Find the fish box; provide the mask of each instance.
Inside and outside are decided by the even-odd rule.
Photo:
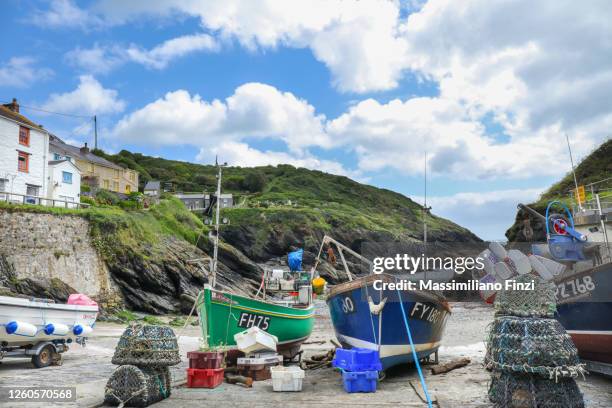
[[[382,365],[380,360],[378,351],[369,349],[361,348],[344,349],[337,348],[334,360],[332,362],[332,366],[343,370],[344,371],[354,372],[369,371],[378,371],[382,370]]]
[[[287,367],[279,366],[270,367],[271,378],[272,378],[273,391],[278,392],[297,392],[302,390],[302,385],[305,374],[304,370],[296,366],[289,366]]]
[[[223,382],[224,378],[224,368],[210,369],[201,369],[187,368],[187,388],[214,388],[218,386]]]
[[[378,376],[378,371],[358,371],[356,372],[342,371],[343,386],[347,393],[371,393],[376,392]]]
[[[245,353],[250,353],[263,350],[269,350],[276,351],[277,349],[278,338],[262,330],[258,326],[254,326],[244,331],[236,334],[233,337],[237,345],[237,348]]]
[[[195,351],[187,352],[187,357],[189,360],[189,368],[202,369],[217,369],[222,367],[225,359],[225,352],[218,351],[212,352]]]
[[[261,354],[249,355],[249,357],[243,357],[237,359],[237,365],[242,366],[247,366],[245,365],[254,366],[262,366],[268,364],[281,364],[283,361],[283,356],[279,354]]]

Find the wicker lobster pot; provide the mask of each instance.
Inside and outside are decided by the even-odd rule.
[[[168,367],[138,367],[131,365],[122,365],[115,370],[107,382],[105,390],[105,404],[114,405],[124,404],[124,406],[141,407],[145,407],[168,397],[171,392],[171,375]]]
[[[119,341],[112,359],[112,363],[118,365],[135,365],[141,367],[157,367],[170,366],[179,364],[181,360],[176,336],[171,328],[163,326],[149,325],[134,325],[127,328],[122,335]]]

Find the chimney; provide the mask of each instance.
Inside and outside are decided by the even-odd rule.
[[[86,142],[85,142],[83,147],[80,148],[80,152],[83,154],[85,154],[89,153],[90,150],[89,149]]]
[[[13,98],[11,103],[5,104],[3,106],[16,113],[19,113],[19,105],[16,98]]]

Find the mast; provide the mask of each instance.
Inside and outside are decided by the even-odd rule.
[[[424,161],[424,195],[423,218],[423,241],[426,247],[427,241],[427,230],[426,215],[428,210],[427,205],[427,152],[425,152]]]
[[[214,226],[215,230],[214,249],[213,254],[212,279],[212,287],[214,288],[216,284],[216,277],[218,261],[219,230],[220,214],[220,198],[221,190],[222,170],[222,166],[219,165],[216,159],[216,164],[218,168],[216,199],[216,207],[215,222]]]
[[[565,133],[570,159],[572,170],[573,177],[575,185],[575,189],[576,199],[577,200],[579,209],[582,210],[582,204],[580,200],[580,198],[578,194],[578,186],[573,159],[571,148],[568,135],[569,134]]]

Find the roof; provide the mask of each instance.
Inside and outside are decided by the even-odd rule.
[[[51,166],[59,165],[65,162],[67,162],[73,167],[78,170],[80,175],[80,171],[78,168],[71,160],[67,159],[64,159],[60,160],[52,160],[47,163]]]
[[[72,157],[107,167],[111,168],[116,169],[124,170],[124,168],[101,157],[94,154],[89,151],[85,152],[78,147],[70,145],[64,142],[58,137],[54,135],[50,134],[49,145],[64,151],[68,153]]]
[[[160,188],[160,181],[148,181],[145,186],[144,189],[145,190],[159,190]]]
[[[209,194],[199,193],[179,193],[174,195],[176,197],[180,199],[183,198],[196,199],[200,199],[209,198]]]
[[[41,126],[36,124],[24,116],[19,113],[13,111],[5,106],[0,105],[0,116],[7,118],[7,119],[15,121],[27,126],[41,131],[46,132]]]

